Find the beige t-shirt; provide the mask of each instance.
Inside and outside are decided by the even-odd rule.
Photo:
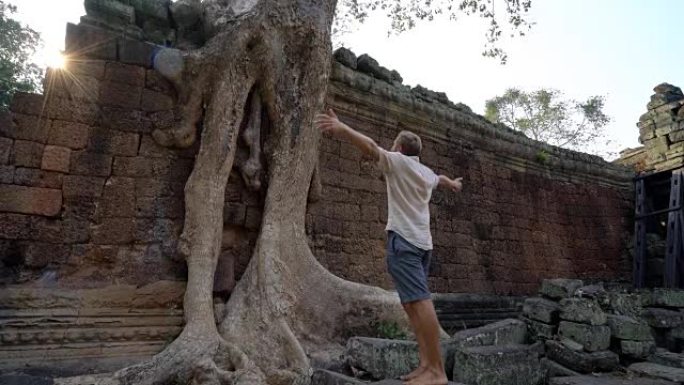
[[[387,186],[388,204],[388,217],[386,229],[396,232],[413,245],[424,250],[429,250],[433,249],[430,225],[429,202],[431,198],[432,190],[439,184],[439,177],[429,168],[422,164],[417,156],[407,156],[397,152],[389,152],[380,148],[378,166],[384,174]]]

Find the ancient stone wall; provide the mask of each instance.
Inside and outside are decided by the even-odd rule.
[[[389,148],[398,131],[406,129],[419,133],[423,137],[424,150],[420,160],[439,173],[464,177],[464,192],[435,191],[431,205],[434,248],[430,287],[439,292],[474,292],[508,294],[524,294],[533,292],[542,278],[559,276],[610,279],[620,277],[629,269],[624,250],[631,224],[629,219],[632,199],[630,173],[593,156],[555,148],[529,139],[503,126],[493,125],[471,112],[466,106],[453,104],[442,94],[401,85],[399,75],[379,66],[366,56],[356,58],[349,52],[339,51],[333,67],[329,104],[337,109],[341,119]],[[349,279],[392,287],[384,271],[384,224],[386,217],[385,187],[380,174],[348,144],[324,137],[322,142],[320,162],[324,199],[310,208],[310,231],[315,254],[333,272]]]

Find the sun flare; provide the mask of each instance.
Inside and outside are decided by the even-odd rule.
[[[67,63],[66,56],[62,52],[58,51],[54,51],[46,53],[46,65],[51,68],[56,69],[65,69]]]

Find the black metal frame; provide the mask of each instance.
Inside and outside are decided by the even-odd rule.
[[[663,283],[665,287],[671,288],[682,287],[684,283],[683,275],[684,269],[684,244],[683,240],[684,224],[683,190],[682,185],[684,181],[684,167],[680,166],[675,168],[664,170],[660,172],[634,177],[635,187],[635,220],[633,273],[634,287],[639,288],[645,287],[646,269],[646,255],[647,251],[646,236],[646,219],[662,214],[668,214],[665,266],[663,274]],[[668,208],[655,211],[647,212],[647,202],[646,179],[671,171]]]

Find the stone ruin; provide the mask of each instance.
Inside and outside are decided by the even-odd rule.
[[[680,88],[667,83],[662,83],[654,88],[654,93],[647,105],[647,112],[640,116],[637,126],[639,130],[639,141],[644,145],[638,148],[623,150],[617,163],[633,166],[637,172],[644,172],[661,171],[675,168],[684,165],[684,109],[681,108],[684,103],[684,94]]]
[[[506,319],[478,328],[456,332],[442,341],[442,355],[449,378],[457,385],[670,385],[684,383],[684,333],[684,292],[659,289],[631,292],[617,288],[605,289],[601,284],[585,285],[582,280],[562,279],[551,279],[542,281],[538,296],[525,299],[521,316],[516,319]],[[314,373],[313,385],[343,384],[348,385],[363,385],[373,381],[396,378],[418,365],[417,344],[412,341],[362,337],[354,337],[349,340],[341,360]]]
[[[204,27],[199,22],[198,1],[86,0],[87,13],[78,25],[67,25],[66,50],[70,58],[67,72],[50,69],[45,80],[45,95],[16,94],[9,113],[0,115],[0,285],[0,373],[78,373],[111,370],[147,358],[161,349],[181,331],[185,267],[175,252],[184,217],[183,187],[192,167],[197,147],[177,151],[157,145],[150,134],[155,129],[169,129],[176,120],[174,88],[153,69],[153,58],[162,46],[190,48],[202,45]],[[476,293],[480,296],[440,294],[436,297],[442,321],[451,334],[519,314],[523,296],[535,293],[542,279],[561,276],[588,280],[625,281],[631,266],[627,251],[633,210],[632,171],[606,162],[597,157],[554,147],[530,139],[502,125],[494,125],[464,105],[451,102],[445,94],[403,84],[400,74],[379,65],[373,58],[343,49],[335,51],[327,102],[347,122],[388,148],[399,131],[408,128],[422,136],[425,149],[420,159],[437,172],[464,177],[465,189],[460,196],[436,191],[432,203],[435,255],[429,281],[435,293]],[[380,174],[348,144],[322,137],[318,169],[321,185],[319,200],[309,204],[306,229],[312,251],[323,265],[344,279],[391,288],[384,264],[385,187]],[[262,196],[249,190],[236,170],[226,189],[222,251],[214,283],[216,314],[223,313],[225,300],[247,266],[260,227]]]

